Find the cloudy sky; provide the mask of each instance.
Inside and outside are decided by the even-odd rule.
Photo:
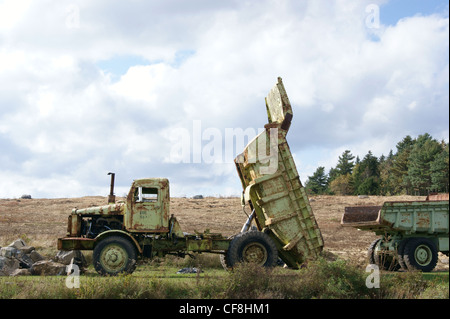
[[[303,184],[319,165],[328,169],[336,165],[338,156],[347,148],[362,158],[370,149],[376,157],[388,153],[406,135],[417,136],[427,132],[437,139],[449,140],[449,1],[426,0],[262,0],[256,1],[234,0],[213,1],[209,0],[119,1],[108,0],[52,1],[0,0],[0,198],[16,198],[28,193],[35,198],[71,197],[108,194],[109,188],[108,171],[116,172],[116,195],[124,196],[133,179],[145,177],[169,177],[172,196],[213,195],[238,195],[242,190],[232,159],[242,151],[242,141],[231,142],[226,133],[244,131],[250,139],[267,121],[264,98],[276,82],[278,75],[282,78],[293,108],[294,117],[287,137]]]

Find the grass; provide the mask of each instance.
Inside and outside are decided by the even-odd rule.
[[[293,270],[281,268],[267,269],[250,264],[243,264],[228,272],[222,269],[217,255],[204,254],[195,259],[187,258],[183,259],[167,257],[163,259],[156,259],[142,263],[133,274],[114,277],[100,277],[90,266],[86,273],[80,276],[80,287],[71,289],[66,287],[66,277],[37,277],[33,276],[13,277],[0,277],[0,298],[7,299],[449,299],[448,273],[441,274],[401,273],[386,273],[381,275],[380,288],[367,288],[365,282],[368,274],[359,268],[343,260],[329,261],[322,259],[312,262],[306,267],[299,270]],[[187,267],[198,267],[204,271],[197,274],[175,274],[178,270]]]

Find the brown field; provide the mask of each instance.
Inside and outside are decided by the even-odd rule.
[[[5,246],[20,236],[31,246],[50,257],[56,253],[56,246],[57,238],[65,236],[67,224],[67,217],[74,207],[81,208],[106,204],[108,198],[99,196],[95,197],[70,198],[62,199],[0,199],[0,246]],[[363,199],[353,196],[322,196],[310,196],[311,205],[318,224],[321,230],[325,244],[324,250],[328,256],[334,256],[353,261],[362,267],[367,266],[366,251],[371,242],[377,237],[374,233],[341,226],[340,222],[345,206],[370,205],[381,205],[386,201],[422,200],[426,197],[404,196],[395,196],[391,197],[373,196]],[[177,217],[183,231],[192,233],[195,231],[202,232],[207,229],[228,236],[239,232],[247,217],[242,210],[239,198],[220,198],[208,197],[203,199],[171,198],[170,211]],[[448,258],[442,254],[435,271],[449,271]]]

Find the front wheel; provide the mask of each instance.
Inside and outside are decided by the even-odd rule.
[[[425,238],[411,238],[406,244],[404,249],[403,258],[408,270],[419,270],[424,272],[428,272],[432,271],[435,267],[437,263],[438,259],[438,251],[434,242],[429,239]]]
[[[238,263],[242,262],[251,263],[266,267],[272,267],[276,266],[278,259],[278,251],[274,242],[267,234],[257,231],[250,231],[237,235],[230,243],[229,248],[224,258],[227,267],[231,268]]]
[[[135,270],[136,266],[137,253],[135,248],[131,242],[125,238],[117,236],[111,236],[100,241],[96,246],[93,253],[93,257],[94,267],[99,274],[105,276],[109,275],[114,276],[123,273],[131,273]]]

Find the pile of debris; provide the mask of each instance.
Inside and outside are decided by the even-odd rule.
[[[73,264],[77,265],[82,273],[88,265],[83,254],[79,251],[59,251],[55,257],[50,259],[47,259],[37,252],[34,247],[28,245],[21,239],[17,239],[6,247],[0,247],[0,276],[40,275],[66,275],[68,271],[66,266]]]

